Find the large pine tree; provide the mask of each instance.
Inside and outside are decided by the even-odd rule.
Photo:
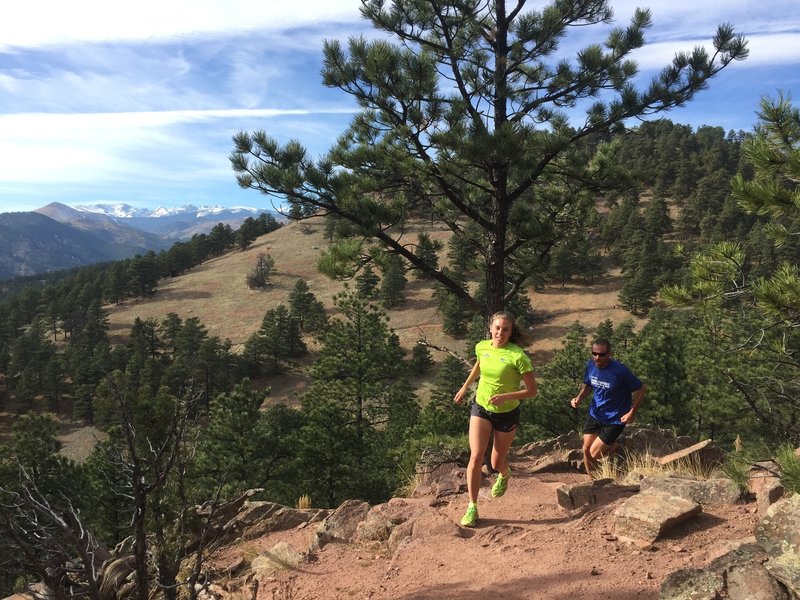
[[[335,305],[341,317],[333,319],[320,337],[321,347],[316,361],[310,370],[314,382],[302,400],[303,411],[308,420],[303,434],[309,443],[300,447],[312,497],[320,497],[328,503],[355,496],[373,502],[386,500],[399,483],[399,470],[392,451],[400,447],[406,433],[415,422],[419,409],[416,397],[407,381],[402,349],[396,336],[388,328],[385,314],[356,295],[348,292],[335,298]],[[322,440],[330,440],[332,457],[321,461],[318,447]],[[319,441],[310,444],[315,436]],[[349,465],[343,472],[341,465]]]
[[[362,0],[362,15],[384,35],[324,43],[323,82],[352,96],[362,108],[332,150],[318,161],[312,161],[298,141],[281,144],[263,131],[236,134],[231,159],[240,186],[283,198],[308,213],[319,212],[352,222],[366,238],[376,240],[486,315],[502,308],[540,268],[553,242],[583,224],[592,207],[587,191],[621,182],[610,169],[604,136],[634,118],[657,114],[690,101],[725,65],[747,56],[746,42],[726,24],[714,36],[712,54],[700,47],[679,54],[641,91],[634,84],[639,70],[631,55],[644,45],[644,33],[651,25],[651,12],[637,8],[627,27],[616,27],[569,58],[560,45],[569,32],[612,23],[610,3],[596,0],[559,0],[542,7],[522,0],[509,7],[506,0],[416,0],[406,1]],[[469,224],[475,224],[486,293],[483,302],[415,254],[396,233],[409,214],[434,215],[457,236],[467,236]],[[357,243],[344,246],[338,260],[360,261],[367,255]]]

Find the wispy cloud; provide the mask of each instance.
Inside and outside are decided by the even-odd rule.
[[[195,164],[204,175],[224,173],[232,178],[225,154],[204,152],[202,147],[195,147],[191,140],[195,138],[202,139],[211,131],[221,132],[225,143],[232,147],[231,136],[243,122],[248,125],[265,120],[292,117],[348,117],[355,111],[351,108],[317,109],[245,109],[76,114],[27,113],[0,117],[0,181],[19,182],[37,180],[43,183],[60,181],[75,182],[90,179],[112,180],[116,177],[141,177],[141,161],[148,162],[148,176],[157,179],[179,179],[186,176],[185,167]],[[203,132],[190,131],[195,126],[203,126]],[[276,129],[283,130],[285,125],[278,124]]]
[[[311,23],[357,21],[359,2],[352,0],[306,0],[292,3],[288,2],[241,0],[214,0],[199,2],[188,0],[142,0],[124,3],[101,0],[74,0],[67,2],[56,0],[42,0],[34,3],[15,3],[13,8],[5,10],[0,25],[0,42],[7,47],[35,47],[83,42],[126,41],[150,41],[176,38],[203,33],[226,33],[251,30],[279,31]]]
[[[322,40],[380,35],[358,16],[359,0],[307,0],[297,3],[256,0],[140,0],[132,4],[92,0],[42,0],[35,3],[14,3],[0,18],[0,210],[9,210],[25,201],[40,206],[54,200],[75,204],[114,198],[136,203],[160,203],[178,197],[187,202],[224,197],[241,204],[227,157],[232,147],[231,136],[237,131],[263,128],[282,141],[297,137],[315,155],[325,151],[346,126],[357,105],[345,93],[322,86],[320,76]],[[747,0],[673,0],[651,4],[654,25],[647,33],[648,44],[634,55],[645,79],[667,64],[677,52],[708,45],[719,23],[730,22],[749,38],[750,58],[725,70],[691,106],[667,116],[694,125],[713,118],[725,119],[725,127],[749,127],[760,94],[774,93],[776,88],[800,91],[800,15],[795,0],[771,0],[766,7]],[[613,0],[617,26],[626,26],[639,0]],[[594,36],[592,27],[579,32]]]

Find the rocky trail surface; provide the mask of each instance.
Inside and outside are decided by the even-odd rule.
[[[269,533],[219,549],[210,560],[220,576],[214,586],[222,595],[255,600],[285,599],[306,600],[346,599],[455,599],[478,600],[483,598],[570,600],[587,598],[617,600],[658,598],[662,580],[678,569],[703,567],[742,540],[750,538],[759,519],[754,501],[703,506],[701,514],[669,531],[651,544],[630,544],[615,533],[614,510],[635,492],[615,485],[600,489],[594,505],[569,512],[557,503],[557,489],[562,485],[591,481],[576,470],[561,472],[534,472],[536,460],[518,456],[512,460],[513,475],[506,495],[494,500],[489,491],[493,478],[484,477],[479,500],[480,520],[476,529],[465,529],[458,525],[467,503],[464,484],[447,496],[421,487],[419,497],[397,498],[369,511],[395,523],[414,513],[413,526],[400,538],[370,531],[369,518],[348,543],[327,536],[319,543],[318,523],[304,523],[290,529]],[[266,571],[255,568],[240,570],[243,557],[275,554],[276,544],[306,555],[296,567]],[[453,475],[463,484],[463,472]]]

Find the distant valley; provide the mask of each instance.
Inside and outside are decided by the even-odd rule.
[[[0,280],[82,266],[107,261],[124,259],[152,250],[157,252],[170,247],[174,242],[190,239],[193,235],[208,233],[216,224],[223,223],[236,230],[247,217],[256,217],[263,212],[275,213],[271,211],[247,207],[228,208],[187,205],[173,208],[137,209],[126,204],[102,204],[78,206],[74,208],[55,202],[34,211],[0,213]]]

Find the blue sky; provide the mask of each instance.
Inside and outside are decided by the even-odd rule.
[[[181,204],[268,207],[266,197],[238,187],[228,159],[236,131],[263,129],[283,142],[297,138],[314,156],[324,153],[349,122],[356,105],[345,93],[323,87],[320,77],[322,41],[373,32],[358,14],[359,0],[306,0],[291,3],[272,0],[140,0],[127,3],[96,0],[43,0],[7,3],[0,14],[0,212],[33,210],[56,200],[69,205],[121,202],[144,208]],[[675,52],[709,44],[718,24],[728,22],[749,39],[750,58],[725,68],[691,104],[664,115],[676,123],[751,131],[761,96],[787,92],[800,104],[800,6],[796,0],[775,0],[759,3],[750,0],[650,1],[654,25],[646,32],[647,45],[634,55],[647,79],[670,61]],[[626,26],[638,2],[612,0],[617,25]]]

